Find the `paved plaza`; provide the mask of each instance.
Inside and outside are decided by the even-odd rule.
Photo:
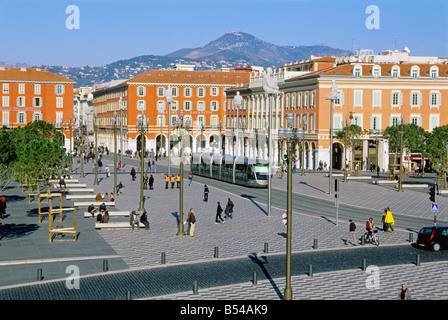
[[[266,206],[252,199],[211,187],[208,202],[203,201],[203,185],[194,179],[191,186],[184,179],[184,221],[189,208],[195,208],[197,220],[195,236],[176,236],[178,229],[179,188],[165,189],[164,179],[166,160],[158,161],[154,190],[144,190],[145,205],[150,223],[150,229],[95,230],[95,219],[83,217],[86,208],[77,208],[76,223],[79,236],[76,242],[70,234],[57,235],[51,244],[48,239],[48,215],[39,223],[36,198],[32,195],[29,202],[27,187],[23,192],[19,184],[13,184],[2,193],[7,197],[7,218],[2,220],[0,239],[0,294],[24,285],[31,286],[68,278],[67,267],[75,265],[83,277],[90,277],[158,269],[176,266],[182,272],[188,272],[189,268],[203,267],[210,263],[235,261],[248,256],[281,255],[285,250],[285,229],[281,219],[286,208],[272,207],[271,216],[266,216]],[[317,272],[311,277],[305,274],[294,276],[292,285],[295,299],[395,299],[403,282],[407,283],[415,299],[444,299],[448,298],[447,262],[424,262],[417,268],[413,263],[380,267],[380,286],[375,290],[366,290],[366,273],[355,267],[337,271]],[[363,215],[363,208],[381,211],[388,205],[394,214],[431,218],[433,214],[429,208],[428,189],[407,189],[402,193],[397,193],[391,185],[375,185],[369,180],[352,180],[341,185],[340,203],[359,207],[359,215],[352,218],[358,226],[357,238],[364,233],[364,222],[369,218]],[[348,222],[340,220],[336,226],[334,217],[315,217],[302,212],[294,212],[292,251],[296,253],[332,250],[360,250],[363,246],[344,245],[348,234]],[[242,299],[280,299],[285,285],[283,278],[272,275],[272,279],[260,279],[256,286],[248,280],[200,289],[197,293],[185,290],[177,292],[138,298],[147,299]],[[130,211],[138,209],[140,196],[140,176],[133,182],[129,173],[133,166],[139,173],[139,160],[125,157],[123,171],[118,174],[118,181],[124,185],[123,192],[115,197],[115,206],[109,207],[109,211]],[[328,192],[327,172],[307,172],[305,176],[296,173],[293,178],[294,192],[325,200],[335,200]],[[95,190],[92,194],[113,192],[114,174],[107,178],[104,172],[99,175],[99,185],[93,185],[92,162],[83,166],[87,176],[81,179],[75,163],[73,178]],[[395,234],[379,233],[381,246],[409,246],[410,232],[416,240],[415,231],[401,229],[398,220]],[[229,197],[235,204],[233,219],[226,219],[225,223],[215,224],[216,207],[218,200],[224,208]],[[73,213],[65,213],[62,222],[57,214],[52,224],[63,227],[74,226]],[[286,191],[286,177],[273,176],[273,188]],[[440,210],[437,217],[441,221],[448,221],[448,210]],[[437,197],[440,208],[447,208],[448,202],[445,197]],[[103,163],[113,169],[113,157],[103,158]],[[63,207],[73,207],[73,202],[63,197]],[[127,217],[113,217],[110,221],[130,221]],[[425,285],[434,284],[429,293]],[[43,280],[36,279],[38,273],[43,275]],[[53,207],[59,207],[58,201],[53,201]],[[106,261],[108,272],[102,272]],[[49,207],[45,200],[42,208]],[[319,248],[313,248],[316,240]],[[375,224],[381,228],[381,221]],[[161,285],[167,279],[160,279]]]

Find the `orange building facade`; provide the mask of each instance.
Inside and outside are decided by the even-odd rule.
[[[294,114],[295,128],[304,128],[303,153],[298,147],[296,167],[314,170],[319,169],[319,163],[326,163],[328,169],[330,162],[330,125],[333,120],[333,167],[339,169],[345,168],[345,142],[336,140],[336,133],[348,124],[356,124],[363,129],[361,145],[354,148],[347,146],[347,163],[352,168],[356,163],[359,169],[368,170],[372,164],[386,171],[391,163],[392,156],[389,152],[388,142],[382,135],[384,130],[389,126],[401,124],[402,119],[408,123],[415,123],[430,132],[436,127],[448,124],[448,65],[429,63],[416,64],[410,63],[336,63],[332,66],[297,76],[279,80],[279,93],[273,94],[271,103],[260,84],[249,83],[247,87],[227,90],[228,103],[231,103],[238,90],[243,97],[243,107],[239,115],[246,128],[245,132],[241,132],[236,154],[267,159],[267,143],[258,137],[260,132],[265,135],[269,127],[269,109],[272,104],[273,162],[279,165],[282,161],[281,156],[284,145],[278,138],[278,128],[285,127],[285,116],[289,113]],[[333,119],[331,119],[331,101],[326,98],[330,93],[333,80],[338,88],[338,97],[334,102]]]
[[[57,127],[62,128],[65,137],[65,148],[70,149],[70,133],[68,127],[68,122],[70,118],[73,124],[73,103],[74,81],[65,77],[55,74],[39,68],[16,68],[0,67],[0,124],[9,128],[20,126],[24,126],[29,122],[41,120],[56,124]]]
[[[249,72],[221,71],[197,71],[189,70],[151,70],[133,78],[104,88],[98,88],[93,92],[94,98],[93,111],[97,118],[97,124],[99,128],[98,139],[100,145],[107,146],[110,150],[114,151],[113,130],[113,119],[117,119],[116,126],[118,133],[118,138],[117,150],[136,152],[140,144],[141,134],[137,125],[138,118],[142,116],[142,109],[145,117],[149,122],[146,135],[145,150],[166,155],[170,149],[176,155],[179,151],[178,139],[180,134],[189,136],[184,141],[184,149],[187,154],[195,151],[221,152],[224,147],[222,140],[226,109],[225,89],[239,85],[244,82],[248,82]],[[188,118],[191,123],[187,133],[186,128],[182,131],[175,125],[182,109],[184,113],[184,124]],[[166,92],[170,88],[173,102],[167,104]],[[168,130],[169,129],[172,143],[168,144]]]

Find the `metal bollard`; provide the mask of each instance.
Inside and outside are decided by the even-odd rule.
[[[131,291],[128,290],[126,294],[126,300],[132,300],[132,298]]]
[[[198,283],[196,279],[193,284],[193,294],[198,294]]]
[[[103,272],[109,271],[108,270],[108,260],[103,260]]]
[[[409,242],[412,243],[413,243],[413,238],[414,234],[413,233],[409,233]]]
[[[311,263],[308,267],[308,275],[309,277],[313,277],[313,269]]]
[[[420,255],[417,254],[416,257],[416,266],[420,266]]]
[[[269,249],[268,251],[268,243],[264,243],[264,253],[268,253]]]
[[[314,247],[314,249],[318,249],[318,239],[314,239],[313,249]]]
[[[38,269],[37,272],[37,281],[42,281],[43,277],[42,276],[42,269]]]
[[[218,258],[219,256],[218,247],[215,247],[214,250],[214,258]]]
[[[165,264],[166,262],[166,256],[165,252],[162,252],[161,255],[161,264]]]
[[[365,271],[366,269],[367,264],[366,259],[363,259],[362,262],[362,271]]]
[[[365,245],[365,237],[363,234],[361,237],[361,245]]]
[[[254,271],[252,274],[252,281],[253,285],[257,285],[257,273]]]

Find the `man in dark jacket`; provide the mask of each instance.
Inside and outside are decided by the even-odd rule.
[[[356,242],[356,238],[355,235],[356,227],[355,223],[351,220],[349,220],[349,235],[348,239],[347,239],[345,244],[348,245],[348,243],[351,239],[353,241],[353,245],[357,246]]]
[[[216,224],[220,221],[217,219],[220,219],[224,224],[225,222],[225,221],[222,217],[221,215],[223,211],[222,207],[220,206],[220,202],[217,202],[217,209],[215,221],[215,225]]]

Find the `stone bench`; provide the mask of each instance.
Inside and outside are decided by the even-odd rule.
[[[64,180],[66,184],[69,183],[77,183],[80,181],[77,179],[64,179]],[[48,180],[52,183],[58,184],[60,180],[58,179],[51,179],[53,180]]]
[[[369,180],[373,178],[370,176],[348,176],[347,179],[350,180]]]
[[[395,184],[398,182],[394,180],[373,180],[372,183],[375,184]]]
[[[87,207],[91,205],[92,203],[95,206],[99,206],[104,202],[98,202],[94,201],[92,202],[74,202],[74,206],[77,207]],[[115,206],[115,202],[105,202],[103,203],[107,206],[105,207],[111,206]]]
[[[76,184],[66,183],[66,188],[85,188],[86,186],[86,184]],[[58,183],[53,185],[54,188],[61,188],[59,184]]]
[[[94,192],[94,189],[92,188],[68,188],[65,190],[69,193],[87,193]]]
[[[128,217],[130,216],[130,212],[128,211],[109,211],[109,217]],[[91,213],[87,212],[84,212],[84,218],[88,218],[92,217]],[[95,212],[95,216],[97,213],[99,212]]]
[[[448,189],[446,189],[440,190],[439,188],[438,193],[439,194],[448,194]]]
[[[81,194],[73,195],[67,194],[66,197],[67,200],[71,200],[86,199],[96,199],[96,196],[98,195],[92,194],[87,194],[79,195]]]
[[[405,188],[427,188],[430,186],[427,184],[404,184],[403,182],[402,187]]]
[[[95,229],[109,230],[114,229],[132,229],[131,225],[130,225],[129,221],[125,221],[127,222],[117,222],[99,223],[100,222],[95,223]],[[145,226],[143,223],[139,223],[139,227],[141,228],[145,228]],[[137,228],[137,225],[135,225],[135,228]]]

